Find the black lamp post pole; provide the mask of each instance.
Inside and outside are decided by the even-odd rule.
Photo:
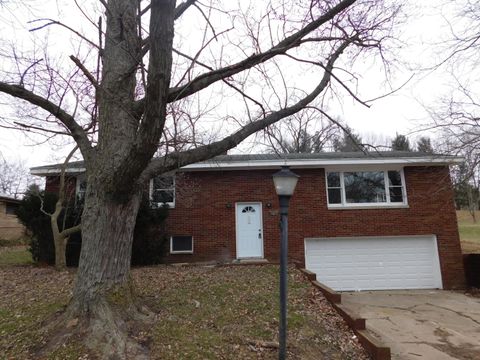
[[[279,196],[280,210],[281,243],[280,264],[280,309],[279,332],[279,360],[285,360],[286,356],[286,347],[287,325],[287,276],[288,254],[288,211],[290,196],[281,195]]]

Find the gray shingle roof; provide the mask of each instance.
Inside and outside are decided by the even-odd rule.
[[[238,161],[254,161],[277,160],[289,159],[294,160],[299,160],[306,159],[310,160],[319,159],[317,160],[326,159],[324,160],[331,159],[331,160],[338,159],[358,159],[381,158],[389,159],[396,158],[413,158],[439,156],[444,158],[446,155],[434,155],[421,152],[391,151],[382,151],[378,152],[331,152],[309,153],[268,154],[222,155],[215,157],[208,161],[218,162],[223,161],[231,162]]]
[[[289,160],[299,161],[304,160],[308,161],[315,160],[329,160],[333,161],[337,160],[341,161],[346,159],[359,160],[378,159],[376,160],[412,159],[412,160],[421,158],[432,159],[443,159],[447,163],[449,159],[454,160],[459,158],[455,156],[438,154],[431,154],[419,152],[391,151],[377,151],[373,152],[326,152],[314,153],[266,154],[246,154],[224,155],[217,156],[209,160],[196,164],[235,163],[248,162],[253,163],[258,162],[260,163],[268,161]],[[44,166],[34,167],[30,169],[32,173],[42,174],[54,170],[60,170],[62,164],[53,164]],[[82,172],[84,169],[84,161],[76,161],[68,164],[68,172]]]

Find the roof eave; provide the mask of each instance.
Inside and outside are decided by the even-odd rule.
[[[56,175],[61,173],[61,169],[59,168],[51,168],[47,169],[37,168],[32,168],[31,167],[30,172],[31,175],[42,176]],[[78,174],[83,173],[87,170],[84,168],[69,168],[65,169],[65,174]]]
[[[388,165],[401,166],[442,166],[460,164],[464,162],[464,158],[460,157],[452,157],[437,156],[433,157],[415,157],[393,158],[355,158],[333,159],[286,159],[264,160],[230,161],[209,161],[191,164],[183,167],[179,170],[187,171],[226,170],[259,169],[275,169],[285,165],[294,168],[319,168],[337,166]],[[40,176],[59,175],[62,169],[58,168],[44,168],[38,167],[30,169],[30,174]],[[75,167],[64,170],[68,174],[80,174],[87,170],[83,167]]]
[[[373,158],[367,159],[349,158],[341,159],[289,159],[267,160],[243,161],[214,161],[191,164],[181,168],[181,170],[190,171],[195,171],[220,169],[237,170],[254,168],[261,169],[273,169],[282,166],[289,166],[293,168],[319,168],[333,166],[384,165],[409,166],[431,166],[454,165],[463,163],[464,159],[460,157],[418,157],[416,158]]]

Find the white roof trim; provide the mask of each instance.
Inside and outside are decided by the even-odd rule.
[[[183,170],[199,170],[222,169],[231,169],[229,170],[254,168],[263,169],[278,168],[285,165],[295,168],[319,168],[337,166],[379,165],[393,165],[404,166],[427,165],[436,165],[459,164],[463,162],[463,158],[457,157],[453,158],[435,157],[420,157],[416,158],[377,158],[363,159],[359,158],[331,159],[289,159],[267,160],[233,161],[214,161],[191,164],[181,168]]]
[[[287,159],[265,160],[231,161],[210,161],[191,164],[183,167],[180,169],[186,171],[219,170],[223,169],[228,170],[253,169],[275,169],[286,165],[295,168],[320,168],[331,167],[354,166],[367,166],[375,165],[380,166],[385,165],[408,166],[418,166],[453,165],[463,163],[464,159],[460,157],[444,157],[439,156],[435,157],[414,157],[392,158],[358,158],[324,159]],[[30,174],[35,175],[44,176],[52,174],[58,174],[61,172],[60,168],[52,168],[50,169],[32,169]],[[86,170],[84,167],[66,168],[66,173],[82,173]]]
[[[50,169],[31,169],[30,171],[31,175],[43,176],[53,174],[58,174],[62,173],[60,168],[52,168]],[[65,171],[67,173],[84,173],[87,169],[83,167],[79,168],[66,168]]]

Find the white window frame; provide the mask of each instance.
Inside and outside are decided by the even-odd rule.
[[[79,197],[80,199],[80,186],[83,181],[86,181],[86,178],[85,173],[83,173],[76,176],[75,193],[75,200],[76,202]],[[84,190],[82,199],[83,198],[85,197],[86,189]]]
[[[171,175],[173,179],[173,202],[160,203],[155,203],[157,207],[164,205],[162,204],[166,204],[171,208],[175,208],[176,192],[176,179],[175,175]],[[152,178],[149,183],[149,199],[152,204],[154,203],[153,200],[153,189],[154,179]],[[163,190],[171,190],[168,188],[164,188],[166,189],[160,189]]]
[[[335,169],[325,169],[325,181],[327,204],[328,209],[339,209],[384,208],[403,208],[408,207],[407,193],[404,172],[403,168],[364,168],[347,169],[349,168]],[[372,171],[384,173],[385,192],[386,202],[364,203],[346,203],[346,195],[344,177],[344,172],[370,172]],[[403,202],[391,202],[390,197],[390,189],[388,175],[388,171],[398,171],[401,175]],[[328,174],[336,172],[340,174],[341,203],[335,204],[329,204],[328,185]]]
[[[173,235],[171,236],[170,237],[170,254],[193,254],[194,252],[194,237],[189,235]],[[176,236],[187,236],[191,237],[192,241],[192,247],[191,251],[173,251],[173,237],[175,237]]]

